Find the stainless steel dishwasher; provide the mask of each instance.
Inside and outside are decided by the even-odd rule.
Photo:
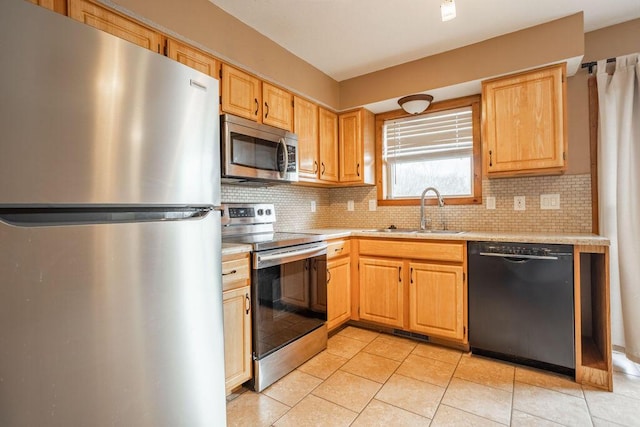
[[[469,300],[469,339],[471,352],[572,375],[575,369],[574,323],[573,256],[573,247],[569,245],[549,245],[518,243],[468,242]]]

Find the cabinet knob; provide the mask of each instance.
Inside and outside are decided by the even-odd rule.
[[[360,163],[357,163],[357,175],[359,178],[360,174]]]
[[[492,152],[493,151],[489,150],[489,166],[492,167]]]
[[[251,305],[251,301],[248,293],[246,293],[245,296],[245,311],[247,315],[249,314]]]
[[[255,110],[254,115],[256,115],[257,117],[259,108],[259,103],[257,98],[254,98],[255,104]]]
[[[314,161],[314,174],[317,174],[318,170],[318,163],[315,159]]]
[[[237,273],[237,270],[233,269],[235,270],[228,271],[230,272],[222,273],[222,276],[225,276],[235,274]]]
[[[321,173],[321,175],[324,175],[325,173],[325,165],[323,161],[321,164],[322,168]]]
[[[267,102],[265,102],[265,116],[263,117],[268,118],[269,112],[269,107]]]

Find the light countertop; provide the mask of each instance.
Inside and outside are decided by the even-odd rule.
[[[491,232],[479,232],[471,231],[454,234],[448,234],[412,232],[404,232],[400,231],[390,232],[378,231],[370,229],[344,229],[323,228],[302,230],[299,232],[325,235],[325,239],[333,239],[349,237],[399,238],[429,240],[472,241],[485,241],[531,243],[564,244],[594,246],[609,246],[609,239],[595,234],[555,233]]]
[[[222,255],[231,255],[235,254],[248,253],[252,251],[252,246],[248,244],[230,243],[222,242]]]

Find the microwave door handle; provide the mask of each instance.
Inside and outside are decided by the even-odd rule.
[[[280,174],[281,178],[285,178],[288,168],[288,151],[286,143],[284,138],[280,138],[278,142],[278,143],[282,145],[283,149],[284,157],[284,166],[282,170],[280,170]]]

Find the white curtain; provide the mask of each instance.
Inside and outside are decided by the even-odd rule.
[[[600,233],[610,239],[612,345],[625,349],[628,358],[640,363],[640,72],[639,53],[616,58],[615,67],[600,60],[597,65],[597,77],[599,113],[598,168],[598,180]]]

